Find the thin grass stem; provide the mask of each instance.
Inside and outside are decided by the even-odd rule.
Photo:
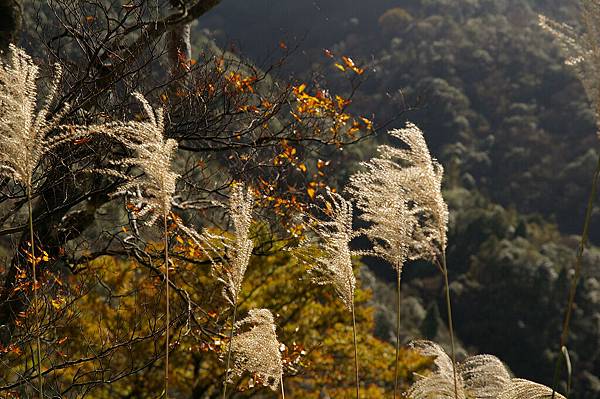
[[[357,334],[356,324],[355,311],[354,301],[353,299],[351,309],[352,313],[353,331],[354,353],[355,376],[356,390],[356,398],[359,399],[360,397],[359,367],[358,358]]]
[[[231,330],[230,332],[228,350],[227,358],[225,375],[223,385],[224,383],[223,394],[222,399],[226,399],[227,387],[227,381],[230,367],[232,351],[232,343],[237,315],[237,297],[234,306],[233,317]],[[283,393],[283,387],[282,390]]]
[[[31,193],[32,189],[30,183],[27,187],[28,211],[28,217],[31,248],[33,287],[33,301],[36,342],[36,349],[38,381],[39,397],[43,399],[43,379],[41,371],[41,350],[40,327],[38,309],[37,280],[34,233],[33,226],[32,197]]]
[[[401,269],[397,267],[397,307],[396,340],[395,364],[394,381],[394,389],[393,398],[396,399],[398,390],[399,376],[399,360],[400,338],[400,331],[401,309]]]
[[[600,158],[599,156],[593,178],[592,185],[585,214],[583,229],[576,257],[574,270],[575,274],[571,282],[569,290],[568,299],[560,340],[559,352],[567,344],[570,329],[570,325],[577,287],[581,276],[583,255],[589,239],[589,230],[591,222],[591,217],[596,196],[598,189],[598,181],[600,177]],[[552,387],[552,399],[554,399],[558,385],[562,361],[562,355],[559,353],[556,363]]]
[[[454,387],[455,399],[458,399],[458,384],[456,368],[455,344],[453,323],[451,301],[449,287],[449,283],[447,266],[445,248],[442,252],[442,269],[444,278],[446,305],[447,305],[448,323],[449,331],[451,343],[451,355],[453,371]]]
[[[164,246],[165,268],[166,297],[166,329],[165,352],[165,374],[164,378],[165,392],[165,398],[168,399],[169,377],[169,343],[170,323],[170,306],[169,287],[170,283],[169,276],[169,265],[168,242],[168,230],[167,215],[165,212],[163,215],[164,227]]]

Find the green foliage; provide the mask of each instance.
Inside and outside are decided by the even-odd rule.
[[[386,36],[395,36],[401,34],[406,31],[409,27],[409,25],[413,22],[413,18],[409,12],[404,9],[400,7],[396,7],[388,10],[382,14],[378,21],[380,26],[382,30]]]

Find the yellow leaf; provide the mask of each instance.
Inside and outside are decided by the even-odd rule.
[[[342,64],[336,63],[333,65],[338,69],[343,72],[345,72],[345,70],[344,66],[340,65]]]
[[[55,299],[53,299],[51,300],[51,304],[56,310],[60,309],[63,303],[63,301],[59,298]]]
[[[325,204],[326,212],[329,216],[330,215],[333,213],[333,209],[331,204],[328,200]]]
[[[314,199],[316,192],[317,191],[313,188],[309,188],[311,187],[307,188],[307,193],[311,199]]]
[[[305,173],[306,173],[307,169],[306,165],[303,163],[302,163],[298,165],[298,169]]]

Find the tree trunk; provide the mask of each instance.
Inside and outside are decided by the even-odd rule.
[[[166,40],[168,55],[167,64],[169,79],[172,80],[169,91],[169,100],[172,105],[178,103],[177,98],[183,97],[188,81],[188,72],[191,66],[190,61],[192,56],[191,39],[191,27],[190,23],[183,23],[175,27],[166,33]],[[178,0],[171,0],[172,6],[177,6]]]

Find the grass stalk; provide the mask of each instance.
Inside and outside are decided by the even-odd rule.
[[[354,355],[355,374],[356,394],[356,398],[359,399],[360,397],[360,393],[359,370],[358,355],[357,336],[356,321],[355,314],[355,310],[354,299],[352,302],[351,310],[352,314],[353,330]]]
[[[598,189],[598,181],[600,177],[600,158],[599,156],[593,178],[592,185],[585,214],[583,229],[576,257],[574,270],[575,274],[571,282],[569,289],[568,300],[560,340],[559,352],[566,346],[568,339],[570,329],[570,325],[577,287],[581,276],[583,255],[589,239],[589,231],[594,203]],[[563,354],[559,353],[556,363],[552,387],[553,385],[552,399],[554,399],[559,380]]]
[[[232,341],[234,333],[236,319],[237,317],[237,298],[234,307],[232,325],[229,338],[228,352],[227,356],[226,367],[225,375],[223,385],[224,383],[223,394],[222,399],[226,399],[227,387],[227,383],[228,375],[230,367],[232,351]],[[283,385],[282,384],[282,390],[282,394],[284,394],[283,391]],[[283,384],[283,380],[282,378],[282,383]]]
[[[34,325],[36,340],[36,348],[38,383],[39,397],[43,399],[43,379],[41,371],[41,350],[40,325],[38,311],[37,278],[35,250],[35,239],[33,227],[32,197],[31,193],[32,189],[30,183],[27,187],[28,211],[28,215],[29,231],[30,235],[32,267],[33,287],[33,297],[34,319],[35,327]]]
[[[458,385],[456,369],[456,357],[455,344],[453,323],[451,301],[449,287],[449,283],[445,248],[442,252],[442,261],[441,265],[442,273],[444,278],[445,292],[445,296],[447,308],[448,322],[449,331],[451,343],[451,355],[453,370],[454,388],[455,398],[458,399]]]
[[[165,374],[164,378],[165,392],[165,398],[168,399],[169,377],[169,348],[170,344],[169,340],[170,326],[170,299],[169,294],[170,290],[169,269],[168,237],[168,230],[167,215],[166,212],[163,216],[164,226],[164,246],[165,268],[166,299],[166,329],[165,352]]]
[[[399,361],[400,339],[400,333],[401,305],[401,268],[396,268],[397,274],[397,311],[396,334],[396,344],[395,361],[394,384],[394,389],[393,398],[396,399],[397,397],[399,377]]]

